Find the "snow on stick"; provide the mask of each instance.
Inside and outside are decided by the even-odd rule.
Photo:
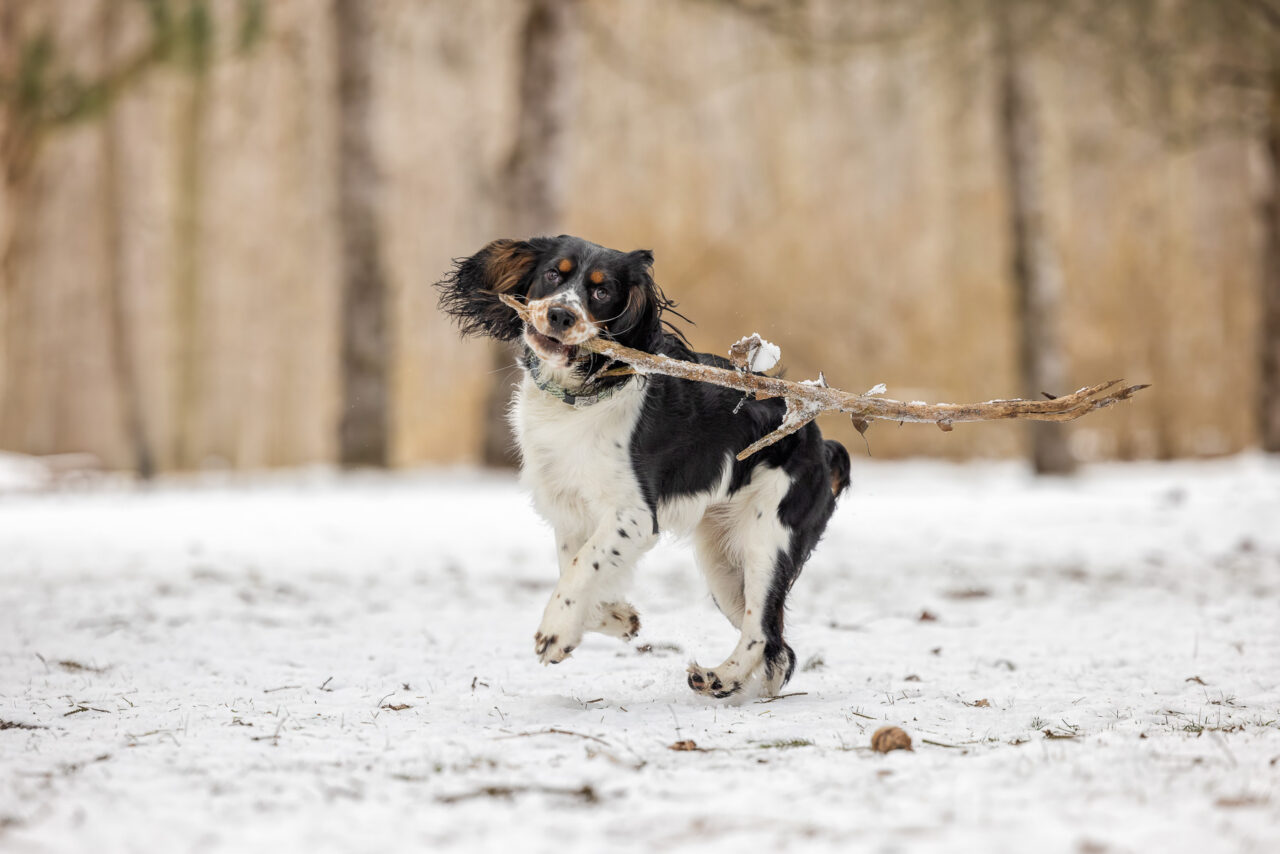
[[[827,386],[825,380],[798,382],[689,362],[629,348],[597,336],[577,346],[627,364],[637,373],[666,375],[755,393],[757,399],[780,397],[786,402],[786,411],[780,427],[736,455],[739,461],[797,431],[820,414],[839,411],[850,415],[859,432],[865,432],[870,419],[932,424],[949,433],[955,423],[1014,419],[1061,422],[1071,421],[1130,397],[1149,384],[1126,386],[1119,379],[1081,388],[1073,393],[1056,398],[1045,393],[1045,400],[1003,399],[967,404],[906,402],[875,396],[884,392],[880,385],[865,394],[856,394]],[[751,358],[763,348],[749,349],[753,341],[777,349],[753,335],[734,345]],[[525,305],[506,293],[499,297],[528,323],[528,311]],[[745,364],[759,364],[753,359]]]

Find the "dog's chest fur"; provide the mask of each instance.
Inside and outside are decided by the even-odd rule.
[[[523,459],[521,479],[533,494],[538,510],[553,522],[583,506],[635,507],[644,504],[630,461],[630,440],[643,408],[643,390],[639,382],[630,382],[605,402],[577,409],[542,391],[526,376],[516,395],[511,417]]]
[[[594,527],[594,513],[605,508],[641,511],[647,506],[633,467],[631,442],[642,415],[646,390],[642,380],[629,382],[608,399],[589,407],[575,408],[543,392],[526,376],[517,392],[510,417],[522,454],[521,480],[531,493],[537,510],[558,528],[568,530]],[[659,529],[679,534],[689,534],[712,501],[723,498],[727,487],[728,460],[723,472],[709,490],[680,496],[657,495],[655,509]]]

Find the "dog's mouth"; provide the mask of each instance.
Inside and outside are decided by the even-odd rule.
[[[535,353],[545,361],[565,365],[570,364],[577,356],[579,348],[575,345],[566,344],[550,336],[543,334],[530,325],[525,325],[524,335],[526,342]]]

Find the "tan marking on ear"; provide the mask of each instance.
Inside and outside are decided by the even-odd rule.
[[[571,272],[573,268],[573,262],[568,258],[562,258],[558,265],[558,270],[563,274],[567,274]]]
[[[604,281],[605,275],[603,271],[599,270],[594,270],[589,277],[591,282],[598,285]]]
[[[536,255],[520,248],[517,241],[504,239],[495,241],[488,246],[490,258],[487,265],[487,271],[492,283],[491,288],[494,292],[503,293],[514,290],[536,259]]]
[[[644,304],[647,300],[647,294],[640,288],[631,288],[628,293],[627,302],[623,312],[625,314],[633,314],[638,315],[644,312],[645,308]]]

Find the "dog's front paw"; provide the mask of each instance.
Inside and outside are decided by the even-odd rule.
[[[580,643],[582,636],[582,626],[566,620],[553,620],[544,618],[534,638],[536,655],[543,664],[557,664],[565,660]]]
[[[728,680],[723,679],[713,671],[705,670],[695,663],[689,666],[687,672],[687,680],[690,688],[700,694],[721,699],[732,696],[743,690],[744,683],[738,679]]]
[[[535,653],[543,664],[558,664],[570,655],[574,649],[574,645],[561,643],[557,634],[545,635],[541,632],[537,632],[534,637],[535,643]]]

